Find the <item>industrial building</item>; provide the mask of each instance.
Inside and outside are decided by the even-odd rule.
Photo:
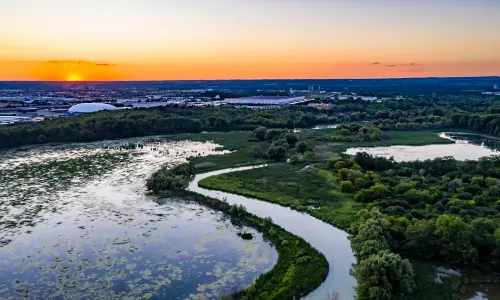
[[[271,105],[274,106],[295,105],[304,104],[311,101],[310,99],[306,99],[305,96],[294,97],[286,96],[251,96],[253,97],[231,98],[215,102],[222,104],[228,104],[238,106],[247,106],[251,105],[254,106],[258,106],[262,105],[267,106]]]

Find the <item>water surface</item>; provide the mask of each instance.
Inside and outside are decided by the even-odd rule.
[[[221,213],[181,199],[159,199],[147,196],[144,186],[146,178],[163,164],[174,165],[186,161],[186,157],[219,153],[215,151],[218,146],[212,143],[188,142],[168,142],[145,139],[56,146],[4,152],[0,161],[0,278],[0,299],[17,299],[21,297],[48,299],[60,298],[91,299],[148,299],[152,298],[185,299],[217,299],[223,293],[248,286],[256,276],[269,270],[276,263],[277,253],[254,229],[236,227]],[[236,234],[249,231],[255,237],[251,240],[244,240]]]
[[[198,186],[199,181],[208,177],[221,174],[246,170],[254,167],[243,167],[239,168],[222,170],[196,175],[194,181],[190,184],[188,189],[206,196],[219,199],[225,199],[231,204],[241,204],[245,206],[249,212],[254,214],[262,218],[271,217],[274,223],[282,227],[286,230],[304,239],[323,254],[328,261],[330,268],[329,273],[324,283],[305,298],[309,299],[327,299],[327,295],[338,292],[341,299],[354,299],[354,292],[353,288],[356,284],[356,280],[350,275],[350,269],[355,260],[354,255],[351,249],[347,233],[304,213],[298,212],[289,208],[263,201],[229,193],[218,191],[207,190]]]
[[[377,147],[366,147],[350,148],[346,150],[347,154],[353,155],[359,152],[366,152],[373,155],[389,158],[393,156],[396,161],[408,161],[432,159],[442,157],[451,156],[458,160],[476,160],[482,157],[499,154],[500,144],[497,140],[485,138],[479,135],[460,133],[440,133],[441,137],[453,140],[456,143],[450,144],[436,144],[420,146],[399,146]]]

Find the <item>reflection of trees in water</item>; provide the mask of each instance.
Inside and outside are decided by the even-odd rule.
[[[465,141],[475,145],[482,145],[487,148],[491,150],[495,150],[500,151],[500,141],[498,140],[486,138],[478,135],[473,134],[457,133],[447,133],[447,134],[451,139],[459,141]]]

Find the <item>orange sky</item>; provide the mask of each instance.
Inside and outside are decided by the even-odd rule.
[[[0,5],[0,27],[9,30],[0,30],[0,80],[161,80],[186,79],[319,78],[361,78],[500,75],[500,40],[496,37],[500,22],[500,1],[496,0],[418,0],[399,1],[395,0],[335,0],[255,0],[251,1],[233,0],[75,0],[71,1],[55,0],[34,1],[30,0],[1,0]]]
[[[348,64],[336,63],[329,64],[285,63],[245,63],[231,64],[205,63],[157,65],[133,64],[116,64],[81,61],[57,61],[33,62],[0,62],[0,69],[7,69],[11,70],[4,79],[0,75],[0,80],[9,80],[13,79],[30,80],[64,81],[69,80],[89,80],[93,81],[112,80],[161,80],[184,79],[230,79],[234,78],[243,79],[290,78],[385,78],[408,77],[453,76],[469,76],[476,74],[487,76],[499,76],[500,63],[492,62],[463,63],[457,62],[421,64],[400,64],[392,65],[368,63],[362,64],[352,63]]]

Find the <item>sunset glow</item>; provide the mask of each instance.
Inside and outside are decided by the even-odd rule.
[[[193,0],[146,0],[73,1],[51,0],[42,1],[20,0],[5,0],[0,3],[0,27],[9,29],[0,32],[0,80],[138,80],[272,78],[361,78],[500,75],[500,40],[495,37],[494,28],[500,28],[500,1],[490,0],[398,1],[394,0],[372,1],[277,0],[273,1]]]
[[[70,74],[69,76],[68,74],[67,81],[73,82],[77,81],[81,81],[83,80],[82,77],[76,74]]]

